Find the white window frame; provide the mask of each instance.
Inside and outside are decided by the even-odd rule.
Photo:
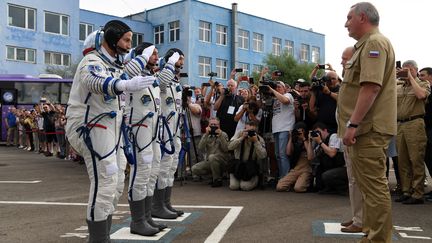
[[[94,31],[94,25],[92,24],[90,24],[82,22],[80,23],[79,24],[79,40],[81,41],[85,41],[86,37]],[[81,35],[80,35],[81,30],[81,26],[84,26],[85,30],[85,34],[86,32],[84,39],[81,39]]]
[[[217,35],[216,43],[217,45],[221,45],[226,46],[227,44],[228,39],[227,30],[228,30],[227,26],[221,25],[216,25],[216,37]]]
[[[71,65],[71,54],[65,53],[56,52],[50,51],[44,51],[44,63],[47,65],[60,66],[67,67]],[[53,60],[54,60],[54,55],[61,55],[61,64],[55,64]],[[49,60],[46,60],[46,55],[48,54],[49,56]],[[66,58],[68,60],[68,64],[66,66],[65,63]]]
[[[315,46],[312,46],[311,51],[311,62],[314,63],[320,63],[320,48]]]
[[[22,28],[30,30],[36,30],[36,16],[37,14],[36,9],[22,6],[17,5],[13,4],[8,4],[7,13],[8,22],[8,26],[10,26],[16,28]],[[9,14],[9,7],[12,7],[21,8],[25,10],[25,25],[24,27],[12,25]],[[33,28],[29,28],[29,20],[30,22],[29,15],[29,11],[33,11]]]
[[[65,36],[69,36],[70,32],[69,30],[70,28],[70,18],[68,15],[57,13],[46,11],[44,13],[44,31],[45,33],[54,34]],[[47,14],[55,15],[59,16],[59,33],[53,32],[48,32],[46,29],[47,26],[46,17]],[[67,18],[67,34],[63,34],[63,29],[62,20],[64,17]]]
[[[132,39],[132,47],[135,47],[144,42],[144,35],[143,33],[139,33],[133,32]],[[135,41],[135,43],[137,44],[133,45]]]
[[[216,70],[217,74],[216,78],[223,79],[225,79],[226,80],[228,76],[227,77],[228,65],[228,61],[223,59],[216,59]]]
[[[199,56],[198,59],[198,73],[199,77],[205,77],[209,76],[207,74],[211,72],[211,57]],[[206,62],[207,61],[209,62]]]
[[[199,41],[209,43],[211,43],[211,29],[212,27],[210,22],[202,21],[200,19],[199,24]]]
[[[31,63],[35,64],[37,56],[36,55],[36,49],[27,48],[23,47],[10,46],[6,46],[6,60],[11,61],[16,61],[20,62]],[[18,60],[17,57],[18,56],[17,53],[18,49],[23,50],[25,50],[25,60]],[[13,48],[14,50],[14,56],[11,60],[11,58],[8,58],[8,48]],[[34,60],[29,60],[29,52],[32,51],[33,51],[33,56]]]
[[[240,29],[238,31],[238,48],[241,49],[248,50],[249,48],[249,31]]]
[[[285,40],[285,45],[284,47],[289,55],[294,56],[294,42],[290,40]]]
[[[276,56],[280,56],[282,52],[282,40],[281,38],[273,37],[272,40],[272,54]]]
[[[252,72],[255,73],[261,73],[262,69],[263,69],[263,65],[257,64],[253,64],[253,67]]]
[[[255,33],[254,31],[253,36],[253,51],[258,52],[263,52],[264,50],[264,35],[259,33]]]
[[[305,44],[301,44],[300,57],[300,61],[304,62],[308,62],[309,60],[309,45]]]
[[[164,42],[164,25],[159,25],[154,28],[154,42],[156,45],[163,44]]]
[[[180,21],[178,20],[176,21],[170,22],[168,23],[169,29],[169,42],[175,42],[179,40],[180,40]],[[172,40],[171,36],[172,37],[173,35],[173,40]]]
[[[242,68],[243,70],[242,74],[248,76],[249,76],[249,66],[251,66],[247,63],[238,62],[238,64],[236,65],[238,68]]]

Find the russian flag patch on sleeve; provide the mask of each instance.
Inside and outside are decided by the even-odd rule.
[[[379,51],[371,50],[370,52],[369,50],[369,54],[368,57],[372,58],[376,58],[380,56],[380,52]]]

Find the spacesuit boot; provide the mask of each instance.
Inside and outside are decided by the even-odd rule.
[[[146,221],[145,214],[145,199],[142,200],[138,201],[129,201],[129,203],[131,214],[132,219],[130,225],[130,232],[133,234],[138,234],[144,236],[152,236],[161,231],[157,228],[153,227]]]
[[[171,199],[172,187],[166,187],[165,190],[165,198],[164,202],[167,209],[173,212],[177,213],[178,216],[180,216],[184,214],[185,213],[181,210],[177,210],[172,207],[171,203]]]
[[[153,217],[165,219],[176,219],[178,216],[178,214],[169,210],[166,207],[164,202],[165,194],[165,189],[157,189],[154,191],[154,195],[152,208],[152,212],[151,212]]]
[[[107,230],[107,228],[108,220],[100,221],[91,221],[87,220],[89,236],[89,243],[107,243],[111,242],[109,238],[109,230]]]
[[[107,221],[107,225],[108,239],[110,239],[110,233],[112,222],[112,214],[111,214],[109,215],[108,216]]]
[[[145,213],[146,221],[152,226],[159,229],[159,230],[163,230],[163,229],[167,228],[167,225],[162,223],[157,223],[152,219],[151,215],[152,203],[153,197],[151,196],[147,196],[145,199]]]

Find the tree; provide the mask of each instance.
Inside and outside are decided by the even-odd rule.
[[[62,66],[48,65],[45,70],[46,73],[51,74],[56,74],[66,79],[71,79],[74,77],[78,64],[79,63],[73,63],[69,66]]]
[[[267,55],[264,60],[265,66],[269,67],[270,73],[276,70],[284,72],[280,79],[281,80],[291,85],[297,80],[301,78],[302,79],[307,80],[311,72],[315,66],[315,64],[307,63],[299,63],[285,50],[280,56],[276,56],[272,54]],[[258,80],[260,75],[259,73],[253,73],[254,80]],[[321,73],[318,73],[319,77]],[[318,72],[322,72],[321,70]]]

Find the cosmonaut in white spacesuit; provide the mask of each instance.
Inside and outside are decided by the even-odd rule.
[[[156,78],[138,76],[128,80],[123,73],[123,57],[131,47],[132,37],[132,32],[129,26],[118,20],[111,20],[95,36],[95,49],[87,52],[79,64],[72,85],[66,115],[67,119],[66,134],[71,146],[84,158],[91,183],[87,211],[87,220],[89,235],[89,242],[108,242],[112,216],[119,197],[122,193],[124,184],[124,172],[126,161],[123,151],[119,149],[122,145],[120,128],[122,122],[124,101],[121,100],[121,94],[125,91],[133,92],[144,89],[152,85]]]

